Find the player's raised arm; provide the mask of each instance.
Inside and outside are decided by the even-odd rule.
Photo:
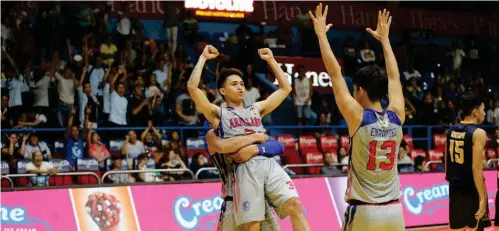
[[[332,26],[332,24],[326,24],[326,19],[328,11],[328,6],[326,6],[323,13],[322,2],[317,6],[315,16],[311,11],[309,14],[313,22],[315,31],[317,35],[323,62],[330,77],[332,83],[332,87],[337,106],[349,125],[350,133],[354,132],[360,124],[362,120],[363,107],[351,96],[341,72],[341,68],[329,44],[326,33]]]
[[[486,133],[483,129],[477,128],[473,134],[473,161],[472,165],[474,182],[479,195],[479,209],[475,215],[478,220],[484,215],[486,211],[486,207],[488,199],[486,194],[485,187],[483,171],[483,157],[484,149],[486,142]]]
[[[257,50],[260,57],[267,62],[278,81],[279,89],[275,91],[266,99],[262,101],[256,103],[260,110],[261,118],[270,113],[282,103],[291,92],[292,90],[291,86],[287,79],[286,73],[282,69],[274,58],[271,50],[267,48]]]
[[[199,89],[199,85],[202,72],[205,64],[207,60],[212,59],[217,57],[219,53],[216,48],[210,45],[207,45],[204,50],[192,72],[192,73],[187,83],[187,87],[188,91],[198,110],[202,112],[206,118],[214,127],[218,126],[220,114],[220,108],[215,105],[210,103],[208,99],[201,89]]]
[[[385,9],[378,12],[378,20],[377,27],[375,31],[369,28],[366,29],[366,31],[379,41],[381,42],[386,65],[386,68],[388,80],[388,87],[389,105],[387,109],[395,112],[398,116],[403,125],[405,118],[405,108],[403,92],[402,87],[400,80],[400,75],[396,59],[391,46],[389,39],[389,29],[391,24],[392,18],[390,15],[390,12]]]
[[[268,140],[268,136],[263,133],[256,133],[249,135],[241,136],[237,136],[225,139],[218,137],[212,128],[206,135],[206,140],[208,144],[208,147],[210,154],[218,153],[225,154],[231,154],[247,146],[251,145],[255,143],[259,143],[264,142]]]

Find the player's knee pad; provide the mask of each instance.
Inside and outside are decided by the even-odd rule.
[[[303,208],[301,203],[299,199],[295,197],[290,199],[284,203],[282,210],[284,213],[285,217],[290,216],[294,216],[298,215],[303,214]]]

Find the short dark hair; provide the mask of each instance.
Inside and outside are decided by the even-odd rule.
[[[479,97],[471,92],[462,95],[459,100],[459,108],[462,112],[461,116],[464,118],[465,117],[470,116],[473,110],[478,109],[483,102]]]
[[[137,160],[149,159],[148,158],[148,157],[147,153],[143,153],[139,155],[138,154]]]
[[[229,76],[234,75],[241,76],[239,77],[243,78],[243,74],[240,70],[233,68],[229,68],[220,72],[219,76],[216,83],[217,83],[217,87],[218,89],[222,88],[225,82]]]
[[[357,85],[357,87],[361,87],[367,92],[368,96],[371,101],[378,101],[385,96],[388,92],[388,80],[386,76],[382,73],[380,69],[374,66],[367,66],[362,68],[358,71],[353,78],[353,84]]]

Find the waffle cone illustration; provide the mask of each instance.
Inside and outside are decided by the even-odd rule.
[[[100,192],[96,192],[88,196],[85,208],[87,213],[92,219],[99,227],[101,231],[118,231],[122,219],[121,204],[113,195]]]

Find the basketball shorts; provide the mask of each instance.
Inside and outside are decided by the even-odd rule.
[[[236,181],[234,185],[234,210],[236,225],[240,225],[248,222],[264,220],[265,204],[267,200],[275,209],[281,219],[285,218],[281,210],[284,203],[290,199],[299,197],[294,185],[289,176],[279,164],[274,159],[260,156],[257,156],[248,161],[235,167],[235,175]]]
[[[474,188],[465,190],[453,187],[449,187],[449,229],[461,229],[467,227],[474,229],[479,224],[482,229],[491,225],[490,219],[489,208],[488,203],[487,206],[485,215],[481,218],[479,223],[475,217],[475,213],[478,211],[479,205],[479,197],[477,192]]]
[[[365,204],[355,205],[351,204],[347,206],[345,213],[345,218],[342,227],[342,231],[405,231],[405,225],[401,203],[397,201],[392,203],[382,204]]]
[[[220,219],[217,231],[245,231],[244,225],[236,226],[235,218],[233,211],[233,201],[224,201],[221,210]],[[265,219],[261,222],[260,231],[280,231],[280,229],[274,214],[273,208],[267,203],[265,203]]]

